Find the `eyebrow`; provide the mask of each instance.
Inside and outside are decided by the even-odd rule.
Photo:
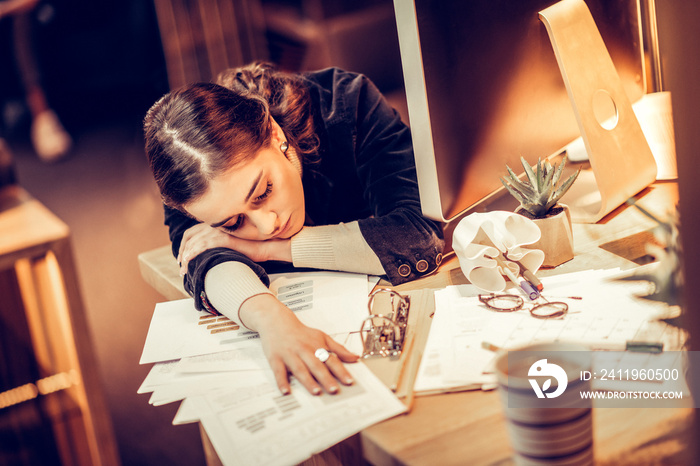
[[[255,191],[263,175],[261,170],[252,185],[244,201],[245,204],[247,204]],[[211,225],[212,228],[217,228],[223,226],[236,216],[236,215],[227,218],[222,221],[212,224]]]

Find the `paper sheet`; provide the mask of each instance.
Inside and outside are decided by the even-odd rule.
[[[479,291],[472,285],[451,286],[435,292],[436,310],[415,386],[417,395],[449,390],[481,388],[485,384],[491,385],[496,381],[490,367],[495,353],[482,348],[482,342],[487,342],[500,348],[510,349],[529,344],[562,341],[577,343],[596,349],[623,350],[628,340],[640,339],[658,341],[669,326],[660,322],[650,323],[649,319],[659,311],[659,304],[637,298],[647,287],[646,283],[612,281],[608,279],[619,272],[619,270],[588,271],[543,278],[544,296],[551,301],[566,301],[569,305],[569,312],[564,319],[535,319],[525,310],[509,313],[499,313],[488,309],[477,298]]]
[[[260,383],[274,383],[271,371],[257,371],[212,373],[202,374],[189,374],[188,380],[184,380],[174,383],[155,387],[151,396],[149,403],[155,406],[159,406],[186,399],[188,397],[198,395],[206,391],[221,388],[226,388],[235,387],[241,384],[247,385],[253,381],[257,381]]]
[[[476,296],[483,291],[473,285],[463,285],[459,287],[448,287],[445,292],[439,291],[435,293],[435,312],[414,387],[415,392],[421,394],[454,390],[478,389],[483,383],[493,383],[493,377],[482,372],[493,357],[493,353],[481,348],[482,332],[487,325],[491,316],[489,312],[481,309],[475,309],[471,312],[463,312],[456,306],[452,306],[453,299],[465,296]]]
[[[330,335],[355,331],[359,329],[364,318],[368,315],[367,304],[367,294],[368,280],[367,275],[336,272],[296,272],[287,274],[275,274],[270,276],[271,280],[270,288],[280,301],[289,307],[305,325],[322,330]]]
[[[355,384],[348,387],[343,386],[339,395],[312,396],[296,382],[292,388],[292,394],[282,397],[274,384],[264,384],[235,389],[224,389],[208,392],[188,400],[195,406],[189,408],[189,416],[181,415],[181,421],[190,418],[195,410],[199,413],[200,420],[224,465],[283,465],[296,464],[373,424],[406,411],[406,407],[361,363],[345,365],[355,379]]]
[[[258,346],[258,334],[241,327],[224,317],[196,311],[192,298],[156,304],[140,362],[144,364],[179,359],[187,357]],[[273,275],[270,289],[277,294],[279,299],[290,307],[304,324],[320,329],[331,335],[357,331],[367,314],[367,275],[330,272],[299,272],[287,274]]]
[[[178,372],[189,373],[197,373],[231,371],[266,370],[269,366],[268,362],[260,345],[252,347],[240,348],[228,351],[183,358],[177,368]]]

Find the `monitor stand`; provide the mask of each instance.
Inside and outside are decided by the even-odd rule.
[[[592,174],[583,172],[566,195],[562,199],[571,209],[573,221],[581,223],[595,223],[620,205],[655,181],[657,172],[656,163],[608,52],[589,10],[583,0],[564,0],[539,12],[540,20],[544,23],[554,50],[590,161]]]

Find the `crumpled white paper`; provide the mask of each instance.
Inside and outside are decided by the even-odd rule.
[[[503,259],[502,263],[517,277],[521,271],[517,261],[534,273],[539,269],[545,259],[543,250],[525,247],[538,241],[541,235],[539,227],[531,220],[521,215],[504,211],[494,211],[486,213],[473,213],[461,220],[455,229],[453,235],[453,248],[458,258],[460,266],[466,278],[474,285],[486,291],[493,292],[503,291],[507,284],[502,268],[495,259],[500,254]]]

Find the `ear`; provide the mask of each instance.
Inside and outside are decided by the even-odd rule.
[[[282,142],[287,140],[287,139],[282,129],[279,125],[274,119],[275,118],[270,117],[271,123],[271,146],[275,147],[279,147]]]

